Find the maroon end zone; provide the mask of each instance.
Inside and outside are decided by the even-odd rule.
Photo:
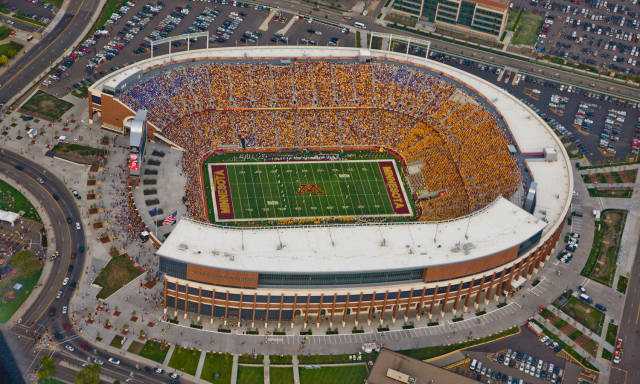
[[[211,164],[210,169],[212,181],[212,188],[214,191],[214,196],[216,208],[216,215],[218,220],[230,220],[234,219],[233,207],[228,176],[228,171],[226,165],[218,164]]]
[[[409,207],[405,199],[394,165],[393,161],[380,161],[378,163],[391,203],[393,209],[395,214],[409,214],[410,212]]]

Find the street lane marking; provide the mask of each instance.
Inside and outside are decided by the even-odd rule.
[[[67,25],[54,40],[53,40],[32,59],[17,72],[8,79],[3,86],[0,87],[0,90],[4,89],[14,78],[25,70],[25,69],[30,68],[31,64],[36,60],[50,47],[59,39],[64,35],[66,31],[72,24],[74,20],[81,12],[83,6],[86,0],[82,0],[82,1],[77,11],[71,19]]]
[[[640,316],[640,306],[639,304],[637,313],[636,317],[635,324],[637,324],[639,320]]]

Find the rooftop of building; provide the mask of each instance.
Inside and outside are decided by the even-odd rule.
[[[473,380],[436,366],[386,349],[382,349],[369,373],[365,383],[370,384],[397,384],[401,382],[391,378],[387,375],[389,368],[414,378],[416,384],[471,384],[477,382]]]

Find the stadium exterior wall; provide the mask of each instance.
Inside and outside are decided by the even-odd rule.
[[[568,156],[558,138],[553,136],[554,146],[560,149],[561,157],[557,160],[568,165],[568,195],[559,215],[549,222],[538,244],[518,257],[518,246],[502,252],[475,260],[447,266],[425,268],[422,281],[409,281],[393,284],[340,287],[261,287],[246,284],[246,288],[232,288],[228,282],[236,278],[252,281],[257,277],[250,274],[210,276],[206,283],[164,275],[164,307],[167,311],[197,314],[198,320],[203,316],[223,319],[225,324],[241,320],[255,322],[264,321],[265,328],[270,322],[277,322],[278,327],[288,322],[303,321],[305,327],[325,321],[332,327],[336,323],[354,322],[356,326],[362,321],[395,322],[398,317],[418,320],[424,315],[430,319],[447,311],[468,311],[472,304],[475,308],[510,294],[512,281],[529,278],[548,260],[560,237],[569,211],[573,183]],[[117,100],[113,100],[113,109],[107,108],[109,97],[100,88],[103,83],[99,81],[90,88],[89,116],[96,110],[102,113],[103,125],[121,122],[131,110]],[[215,55],[218,49],[200,53],[193,51],[194,59],[184,55],[162,56],[135,64],[158,67],[177,63],[175,59],[192,62],[196,57],[209,58]],[[366,50],[367,54],[401,62],[405,55],[388,52],[378,52]],[[241,57],[234,49],[221,49],[221,57]],[[524,107],[536,121],[550,131],[545,122],[525,105]],[[407,57],[408,62],[424,61],[419,64],[429,66],[430,60]],[[345,57],[353,57],[355,50],[343,48]],[[195,266],[190,266],[193,273],[208,273]],[[290,47],[291,57],[300,56],[295,47]],[[496,87],[481,79],[475,79],[485,87]],[[504,96],[521,105],[520,101],[503,91]],[[91,101],[94,95],[101,99],[101,105]],[[117,76],[123,69],[110,75]],[[451,69],[451,73],[458,73],[457,69]]]
[[[370,323],[376,320],[382,325],[390,321],[394,324],[397,318],[420,320],[424,315],[430,320],[447,312],[467,312],[471,306],[476,309],[511,293],[512,282],[521,278],[527,279],[540,268],[550,256],[563,230],[563,220],[554,232],[532,252],[514,260],[481,273],[472,273],[463,277],[448,279],[445,274],[429,276],[430,280],[378,286],[303,288],[235,288],[196,282],[166,275],[164,283],[164,312],[171,310],[175,316],[180,310],[186,318],[187,313],[195,314],[199,322],[202,316],[222,319],[225,325],[230,322],[251,321],[251,328],[258,322],[263,322],[266,328],[270,322],[277,323],[278,328],[287,323],[293,326],[296,321],[302,321],[305,327],[325,321],[330,327],[339,322],[343,325],[352,321],[356,326],[363,321]],[[486,268],[486,257],[478,260],[457,264],[456,269],[472,271]],[[515,247],[499,256],[511,255]]]

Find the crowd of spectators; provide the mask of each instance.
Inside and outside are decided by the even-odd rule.
[[[152,123],[168,138],[185,149],[184,168],[188,180],[186,195],[191,217],[207,221],[201,189],[200,168],[202,157],[214,150],[231,146],[238,147],[242,136],[247,147],[290,147],[378,145],[395,150],[409,163],[421,162],[421,172],[408,175],[412,192],[417,200],[421,220],[437,220],[448,219],[472,212],[486,205],[499,195],[510,196],[519,187],[520,175],[514,159],[507,149],[508,138],[498,117],[473,95],[451,80],[420,68],[399,63],[376,62],[368,63],[323,60],[319,61],[295,60],[291,63],[239,60],[234,63],[224,62],[193,63],[156,72],[128,89],[119,98],[134,110],[147,109]]]

